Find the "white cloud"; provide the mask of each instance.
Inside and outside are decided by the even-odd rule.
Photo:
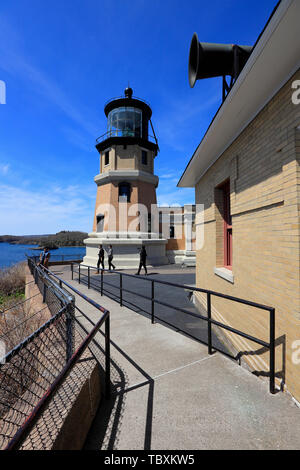
[[[180,174],[178,173],[173,172],[171,173],[165,173],[159,174],[159,178],[164,179],[170,179],[174,180],[175,178],[179,180]]]
[[[163,189],[163,192],[158,189],[157,200],[159,206],[182,206],[186,204],[195,204],[195,192],[193,188],[184,189],[182,190],[178,189],[168,193],[167,189]]]
[[[9,171],[10,165],[8,164],[1,164],[0,162],[0,174],[5,175],[3,176],[7,175],[7,174]]]
[[[94,201],[95,194],[92,195],[91,187],[86,188],[74,186],[69,186],[65,188],[57,187],[53,188],[51,187],[38,191],[34,191],[30,189],[24,189],[9,185],[0,185],[0,234],[31,234],[54,233],[61,230],[72,230],[91,231],[93,219]]]

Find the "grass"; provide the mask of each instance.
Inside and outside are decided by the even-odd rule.
[[[14,265],[8,268],[0,269],[0,304],[3,309],[4,304],[5,305],[13,300],[14,301],[20,300],[24,298],[25,286],[25,263],[23,262]]]

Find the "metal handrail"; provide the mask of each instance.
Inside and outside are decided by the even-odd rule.
[[[99,310],[105,314],[110,312],[109,311],[93,300],[88,297],[84,294],[75,288],[70,284],[46,268],[42,268],[46,271],[49,276],[52,276],[57,279],[61,283],[65,285],[70,289],[89,303]]]
[[[117,130],[112,130],[108,131],[100,136],[96,139],[96,142],[99,143],[109,138],[114,137],[126,137],[139,138],[144,139],[140,132],[132,131],[126,131],[115,129]],[[149,141],[153,143],[157,143],[155,137],[149,134],[145,140]]]
[[[160,304],[175,309],[184,313],[206,321],[208,325],[208,352],[211,356],[213,352],[212,343],[212,325],[215,325],[256,343],[268,349],[270,353],[269,361],[270,377],[270,393],[275,394],[275,308],[266,305],[207,289],[181,284],[174,283],[167,281],[150,279],[146,277],[142,277],[137,275],[125,273],[117,270],[111,271],[107,269],[97,268],[93,266],[76,263],[71,263],[72,279],[74,278],[74,265],[78,264],[79,284],[81,281],[81,275],[88,276],[88,288],[90,288],[90,270],[101,271],[101,295],[103,295],[103,272],[114,273],[120,275],[120,282],[119,286],[120,294],[120,306],[123,306],[123,292],[128,292],[147,299],[151,301],[151,322],[154,323],[157,318],[170,325],[175,326],[158,317],[154,311],[154,304]],[[269,342],[267,342],[224,324],[211,318],[211,296],[215,296],[256,308],[268,311],[270,315],[269,320]],[[201,292],[207,294],[207,317],[200,314],[195,314],[184,309],[155,299],[155,283],[197,292]],[[138,292],[134,292],[123,288],[122,276],[145,280],[151,283],[151,297],[146,297]],[[89,274],[82,273],[81,268],[87,268]],[[112,287],[117,288],[117,286]]]
[[[105,102],[104,108],[105,107],[110,103],[116,100],[122,99],[126,99],[127,98],[123,95],[124,96],[120,96],[112,98]],[[131,99],[134,99],[142,102],[146,104],[150,107],[150,104],[145,100],[135,96],[132,96]]]

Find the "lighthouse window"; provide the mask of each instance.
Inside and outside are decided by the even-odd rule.
[[[119,184],[119,202],[130,202],[130,198],[131,188],[130,184],[126,182],[124,182]]]
[[[169,236],[170,234],[170,239],[174,239],[175,238],[175,234],[174,217],[174,212],[170,212],[170,231]]]
[[[121,107],[113,110],[108,114],[108,130],[112,136],[128,137],[142,137],[142,111],[136,108],[130,107]]]
[[[147,151],[142,150],[142,163],[143,165],[147,165]]]
[[[105,152],[105,163],[103,164],[108,165],[109,163],[109,152],[107,152],[109,151]]]

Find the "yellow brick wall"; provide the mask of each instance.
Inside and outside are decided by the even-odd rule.
[[[300,209],[300,132],[297,128],[300,124],[300,107],[293,104],[291,100],[291,82],[300,78],[300,70],[294,76],[263,109],[200,180],[196,186],[196,203],[205,205],[204,225],[205,239],[203,248],[197,251],[196,283],[198,287],[206,288],[274,307],[276,311],[276,370],[278,382],[283,381],[290,392],[300,401],[300,364],[292,363],[293,342],[300,339],[300,295],[299,291],[300,255],[299,249],[300,241],[299,215]],[[269,316],[266,312],[213,297],[212,302],[213,317],[256,337],[269,341]],[[233,283],[214,274],[214,267],[222,267],[223,261],[222,242],[223,233],[219,210],[216,204],[216,187],[230,177],[231,208],[233,231]],[[228,333],[227,335],[238,351],[245,351],[244,358],[260,375],[265,376],[269,366],[269,355],[260,346],[242,338]],[[198,295],[199,300],[205,304],[205,296]]]

